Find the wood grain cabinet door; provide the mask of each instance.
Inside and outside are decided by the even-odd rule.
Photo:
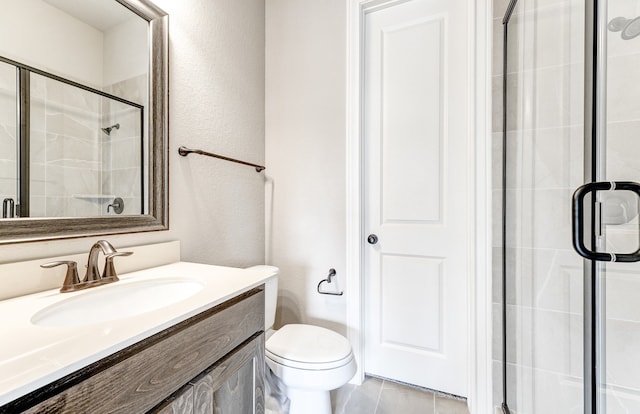
[[[264,344],[264,334],[260,334],[247,342],[207,370],[192,382],[193,388],[194,414],[264,414],[264,358],[263,354]]]
[[[149,414],[193,414],[194,406],[194,385],[188,384],[163,403],[163,405],[149,412]]]

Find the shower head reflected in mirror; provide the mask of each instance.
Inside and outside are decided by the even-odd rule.
[[[628,19],[624,17],[616,17],[609,21],[607,26],[610,31],[615,32],[621,32],[621,38],[624,40],[629,40],[634,38],[640,35],[640,16],[632,19]]]
[[[101,129],[105,134],[109,136],[111,135],[111,131],[114,129],[118,130],[120,128],[120,124],[118,123],[108,127],[102,128]]]

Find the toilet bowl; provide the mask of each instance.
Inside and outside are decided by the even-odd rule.
[[[266,364],[272,372],[285,386],[286,397],[290,400],[289,414],[331,414],[330,391],[346,384],[356,372],[356,364],[349,341],[341,335],[326,328],[304,324],[289,324],[275,331],[271,329],[274,325],[277,296],[277,276],[265,282],[265,331],[267,335],[265,346],[265,356]],[[270,266],[257,266],[264,270],[268,270],[277,275],[278,269]]]

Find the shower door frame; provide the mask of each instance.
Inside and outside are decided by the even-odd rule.
[[[607,0],[585,1],[585,61],[584,84],[584,183],[606,180],[606,99],[607,13]],[[606,413],[605,399],[599,391],[605,369],[604,327],[605,319],[604,311],[605,305],[604,284],[602,280],[605,263],[587,259],[583,260],[583,278],[584,300],[583,311],[584,347],[583,352],[584,414]],[[592,200],[590,209],[585,209],[585,229],[591,236],[589,240],[593,251],[597,251],[600,247],[594,231],[596,214],[595,210],[596,200]]]

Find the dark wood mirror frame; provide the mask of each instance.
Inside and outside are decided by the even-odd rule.
[[[0,244],[115,234],[155,231],[168,229],[168,15],[148,0],[115,0],[149,23],[150,68],[149,73],[149,107],[147,111],[149,133],[148,180],[148,214],[133,216],[116,217],[50,218],[20,218],[0,221]]]

